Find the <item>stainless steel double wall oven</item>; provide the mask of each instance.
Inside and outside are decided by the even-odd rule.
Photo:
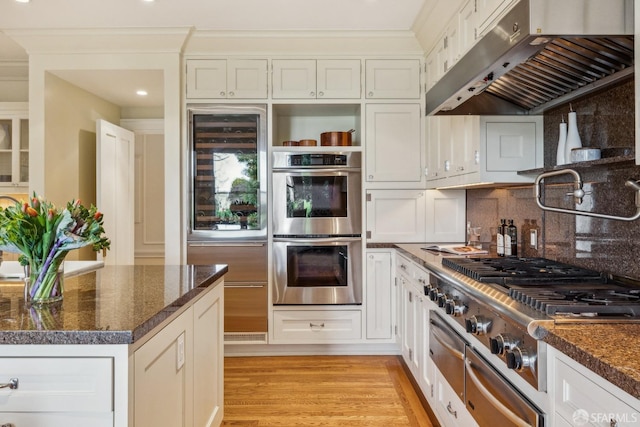
[[[273,214],[274,304],[362,304],[361,178],[361,152],[273,152],[273,200],[272,204]]]

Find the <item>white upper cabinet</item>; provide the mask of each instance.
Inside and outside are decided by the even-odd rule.
[[[403,188],[420,187],[424,180],[424,144],[421,135],[421,108],[419,104],[366,104],[366,168],[365,179],[367,187],[376,187],[379,182],[396,183],[395,187],[399,186]]]
[[[366,98],[371,99],[416,99],[420,98],[420,60],[405,59],[407,60],[366,60],[366,77],[365,90]]]
[[[283,59],[274,59],[272,63],[273,69],[272,95],[274,99],[359,99],[361,95],[361,61],[356,59],[319,60]]]
[[[519,175],[518,171],[538,168],[543,166],[543,125],[541,116],[434,116],[428,118],[428,130],[427,151],[429,155],[427,172],[428,188],[435,188],[447,186],[475,184],[483,182],[504,183],[519,183],[532,182],[532,177]]]
[[[480,37],[486,33],[491,28],[491,24],[495,22],[507,9],[510,5],[514,4],[518,0],[476,0],[476,20],[477,36]]]
[[[459,49],[460,58],[475,44],[476,38],[476,30],[475,26],[476,22],[475,4],[476,0],[467,0],[462,6],[457,14]]]
[[[466,212],[466,190],[428,190],[426,193],[426,215],[427,219],[426,228],[426,242],[462,242],[466,241],[466,230],[465,226]]]
[[[267,99],[267,59],[252,59],[248,60],[238,59],[188,59],[187,64],[187,82],[186,97],[193,99]]]
[[[367,202],[366,206],[367,242],[424,242],[427,221],[426,212],[426,190],[368,190],[366,196]]]
[[[29,182],[29,135],[28,112],[28,103],[18,102],[0,102],[0,186],[6,192],[24,192]]]

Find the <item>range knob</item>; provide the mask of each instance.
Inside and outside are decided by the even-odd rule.
[[[437,287],[431,287],[430,291],[429,292],[429,297],[431,301],[437,302],[442,295],[443,295],[439,290]]]
[[[488,333],[491,325],[491,321],[479,315],[474,315],[469,318],[465,319],[466,332],[471,333],[478,335],[484,335]]]
[[[515,347],[519,344],[519,341],[507,334],[500,334],[495,337],[489,339],[491,354],[503,354],[507,351]]]
[[[520,370],[532,366],[534,357],[525,349],[522,349],[516,346],[509,350],[505,352],[507,366],[509,369]]]
[[[447,304],[452,302],[453,301],[451,297],[447,294],[442,293],[442,294],[439,295],[438,300],[438,306],[446,309],[446,306]]]
[[[451,299],[445,302],[445,313],[455,316],[461,316],[466,312],[467,308],[460,300],[456,299]]]

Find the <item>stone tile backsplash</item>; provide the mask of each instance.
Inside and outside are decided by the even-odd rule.
[[[545,211],[536,205],[534,186],[467,190],[467,219],[474,226],[482,227],[481,241],[495,255],[495,235],[500,218],[513,219],[519,234],[518,253],[525,256],[540,256],[622,276],[640,279],[640,221],[619,221]],[[575,205],[572,196],[568,195],[573,189],[572,178],[568,175],[544,179],[543,203],[548,206],[587,211],[627,217],[636,214],[635,192],[624,184],[629,179],[640,180],[640,167],[635,166],[633,160],[606,165],[587,167],[574,167],[581,174],[587,194],[582,204]],[[597,94],[572,102],[573,109],[577,112],[583,146],[603,148],[616,147],[635,147],[634,122],[634,86],[631,80]],[[569,112],[569,104],[544,112],[544,155],[546,168],[554,167],[560,116]],[[530,248],[522,231],[533,226],[533,220],[539,228],[538,249]]]

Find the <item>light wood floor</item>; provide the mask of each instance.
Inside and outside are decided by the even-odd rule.
[[[374,427],[405,426],[432,427],[431,423],[397,356],[288,356],[284,357],[225,357],[224,402],[224,417],[223,426],[359,426]]]

